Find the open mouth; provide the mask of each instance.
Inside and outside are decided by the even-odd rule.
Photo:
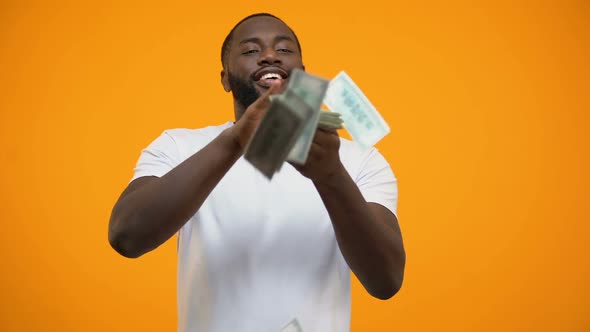
[[[253,74],[253,80],[259,85],[266,88],[270,87],[273,82],[278,80],[282,82],[288,78],[288,73],[284,70],[278,67],[264,67]]]

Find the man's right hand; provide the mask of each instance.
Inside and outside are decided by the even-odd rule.
[[[271,82],[272,84],[267,91],[248,107],[244,113],[233,127],[229,128],[228,130],[234,140],[243,152],[254,133],[270,106],[270,96],[279,92],[283,83],[279,80]]]
[[[118,200],[112,212],[109,224],[109,242],[114,249],[125,257],[138,257],[162,244],[179,230],[198,210],[205,200],[221,179],[238,159],[270,106],[269,96],[280,91],[281,83],[277,81],[258,99],[250,105],[235,125],[229,128],[203,148],[178,165],[161,177],[147,176],[138,178],[131,182]]]

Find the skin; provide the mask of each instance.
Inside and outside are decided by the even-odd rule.
[[[209,144],[162,177],[143,177],[132,181],[122,194],[113,209],[109,225],[109,240],[113,248],[123,256],[133,258],[138,257],[156,248],[176,233],[198,210],[213,189],[243,153],[246,145],[270,105],[269,96],[281,92],[287,84],[288,80],[274,83],[269,86],[253,85],[260,97],[250,105],[245,105],[234,98],[235,125],[225,130]],[[380,299],[388,299],[398,292],[402,284],[405,264],[405,255],[401,233],[396,216],[386,208],[376,203],[367,203],[353,180],[343,166],[339,157],[340,138],[335,131],[317,130],[307,162],[304,166],[293,165],[302,175],[312,180],[330,216],[339,247],[347,263],[369,294]],[[275,66],[289,72],[294,68],[304,68],[300,54],[295,42],[295,37],[285,24],[271,17],[255,17],[244,22],[235,30],[230,52],[221,74],[221,83],[226,92],[232,91],[229,76],[252,85],[252,75],[262,67]]]

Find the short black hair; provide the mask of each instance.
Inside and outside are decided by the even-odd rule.
[[[288,29],[292,32],[295,38],[296,43],[301,55],[301,47],[297,36],[293,30],[282,20],[276,16],[268,13],[257,13],[248,16],[239,21],[231,30],[224,40],[221,50],[221,59],[222,67],[225,68],[226,60],[228,53],[229,55],[231,40],[232,42],[234,32],[237,27],[244,22],[249,19],[262,16],[271,17],[276,19],[286,25]]]

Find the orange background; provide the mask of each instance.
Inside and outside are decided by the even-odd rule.
[[[137,260],[122,259],[107,243],[107,224],[112,206],[130,178],[140,151],[165,129],[220,124],[232,118],[231,97],[224,93],[219,81],[221,41],[236,21],[253,12],[269,11],[285,19],[299,35],[308,72],[329,78],[344,68],[379,109],[393,131],[377,145],[399,177],[399,213],[408,259],[405,283],[401,292],[386,303],[369,297],[355,279],[353,287],[352,331],[590,331],[590,266],[588,202],[588,140],[590,104],[590,5],[588,1],[453,3],[408,3],[321,1],[276,2],[259,5],[243,2],[142,2],[115,5],[105,3],[64,4],[3,0],[0,4],[0,93],[1,217],[0,331],[174,331],[176,327],[176,249],[174,240]]]

